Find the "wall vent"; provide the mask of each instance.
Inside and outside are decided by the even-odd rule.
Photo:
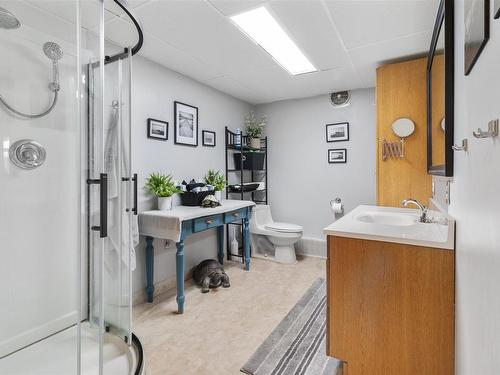
[[[330,99],[331,103],[335,108],[339,108],[347,106],[350,104],[350,91],[342,91],[338,92],[335,92],[330,95]]]

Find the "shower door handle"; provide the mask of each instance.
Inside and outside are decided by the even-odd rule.
[[[91,179],[87,180],[87,184],[99,184],[100,188],[100,226],[92,226],[91,230],[100,232],[100,238],[107,238],[107,228],[108,226],[107,221],[108,215],[107,211],[108,191],[108,177],[106,173],[101,173],[99,179]]]
[[[134,182],[133,193],[134,204],[133,205],[132,211],[136,216],[138,213],[138,203],[137,205],[138,199],[138,176],[136,172],[133,176],[132,181]]]

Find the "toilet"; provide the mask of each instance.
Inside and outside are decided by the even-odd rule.
[[[301,226],[294,224],[278,222],[274,222],[271,214],[270,205],[256,205],[253,209],[250,225],[250,232],[254,235],[265,235],[275,247],[275,261],[282,263],[292,264],[297,262],[294,245],[302,236],[303,232],[303,228]],[[256,243],[252,241],[254,245]]]

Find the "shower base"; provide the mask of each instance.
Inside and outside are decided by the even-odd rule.
[[[76,350],[77,346],[77,331],[76,326],[62,331],[12,354],[0,360],[0,374],[19,375],[66,375],[77,374]],[[117,337],[111,334],[106,334],[104,346],[104,374],[128,375],[143,374],[143,371],[136,371],[139,363],[139,350],[133,345],[129,346]],[[96,329],[93,328],[86,322],[81,324],[81,353],[81,375],[94,375],[99,374],[99,355],[98,334]]]

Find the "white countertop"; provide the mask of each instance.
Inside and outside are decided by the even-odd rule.
[[[405,244],[454,250],[455,226],[455,222],[450,216],[445,216],[438,211],[428,210],[428,217],[433,218],[440,218],[440,222],[444,223],[446,218],[446,224],[432,223],[421,223],[417,221],[422,211],[414,209],[361,205],[324,229],[323,233],[327,235]],[[362,221],[364,219],[369,218],[380,214],[387,223]],[[391,221],[398,222],[398,226],[390,224]]]

